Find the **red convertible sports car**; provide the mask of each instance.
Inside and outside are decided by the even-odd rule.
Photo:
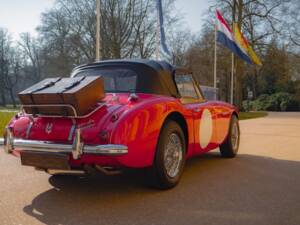
[[[177,68],[163,61],[143,60],[108,60],[80,66],[73,70],[71,77],[90,76],[96,76],[100,74],[104,77],[105,98],[98,102],[97,106],[87,114],[82,116],[57,116],[31,115],[23,111],[16,115],[7,126],[3,143],[5,151],[10,154],[20,157],[23,165],[28,165],[52,174],[86,173],[92,171],[98,171],[108,174],[113,174],[125,168],[144,168],[152,182],[158,187],[164,189],[174,187],[179,181],[183,171],[186,159],[204,153],[219,147],[222,157],[233,157],[238,153],[240,134],[237,109],[232,105],[218,101],[208,101],[204,98],[197,82],[193,78],[192,72],[183,68]]]

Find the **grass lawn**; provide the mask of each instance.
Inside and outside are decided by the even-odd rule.
[[[4,107],[2,106],[0,106],[0,111],[3,111],[1,110],[6,111],[17,111],[21,108],[20,107],[18,104],[15,109],[12,105],[8,105]]]
[[[0,138],[2,138],[4,130],[5,127],[10,120],[17,112],[15,111],[1,111],[0,109]]]
[[[239,119],[242,120],[251,119],[263,117],[267,116],[269,114],[266,112],[240,112],[239,115]]]

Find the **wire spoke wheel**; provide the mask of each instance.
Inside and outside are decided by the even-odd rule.
[[[231,117],[230,126],[228,131],[228,135],[224,142],[220,145],[220,151],[222,156],[226,158],[232,158],[236,156],[238,152],[240,140],[240,132],[239,123],[238,119],[236,115],[234,115]]]
[[[236,123],[234,123],[232,127],[231,137],[231,141],[233,149],[234,150],[236,151],[238,147],[239,135],[239,131],[238,124]]]
[[[181,164],[183,157],[183,145],[181,140],[178,134],[174,133],[172,133],[169,137],[169,138],[166,144],[164,155],[164,165],[166,172],[169,177],[173,178],[177,176],[180,170]]]
[[[152,167],[147,170],[149,176],[147,176],[152,185],[158,188],[163,189],[169,189],[174,187],[178,184],[184,169],[185,162],[186,146],[186,141],[184,133],[182,129],[178,123],[169,119],[165,123],[161,131],[158,141],[157,148],[154,161]]]

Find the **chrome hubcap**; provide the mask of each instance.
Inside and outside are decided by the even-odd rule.
[[[239,132],[238,123],[234,123],[232,128],[231,137],[231,141],[233,149],[236,151],[238,147],[239,139]]]
[[[172,133],[169,137],[168,141],[165,148],[164,157],[164,165],[168,176],[172,178],[176,177],[178,174],[180,170],[181,163],[183,158],[183,153],[182,142],[180,138],[176,133]]]

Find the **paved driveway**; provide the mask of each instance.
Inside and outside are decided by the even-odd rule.
[[[95,224],[103,224],[107,225],[118,224],[167,224],[190,225],[194,224],[239,225],[243,224],[264,225],[300,225],[300,113],[271,113],[265,118],[241,121],[242,137],[240,155],[235,159],[221,159],[217,151],[191,160],[187,164],[182,181],[177,188],[167,191],[159,191],[144,187],[140,174],[131,173],[115,177],[101,177],[84,179],[74,178],[63,180],[55,180],[44,173],[35,171],[31,168],[20,166],[18,160],[0,152],[0,225],[7,225],[20,224],[27,225],[42,224],[57,225],[82,224],[86,225]]]

